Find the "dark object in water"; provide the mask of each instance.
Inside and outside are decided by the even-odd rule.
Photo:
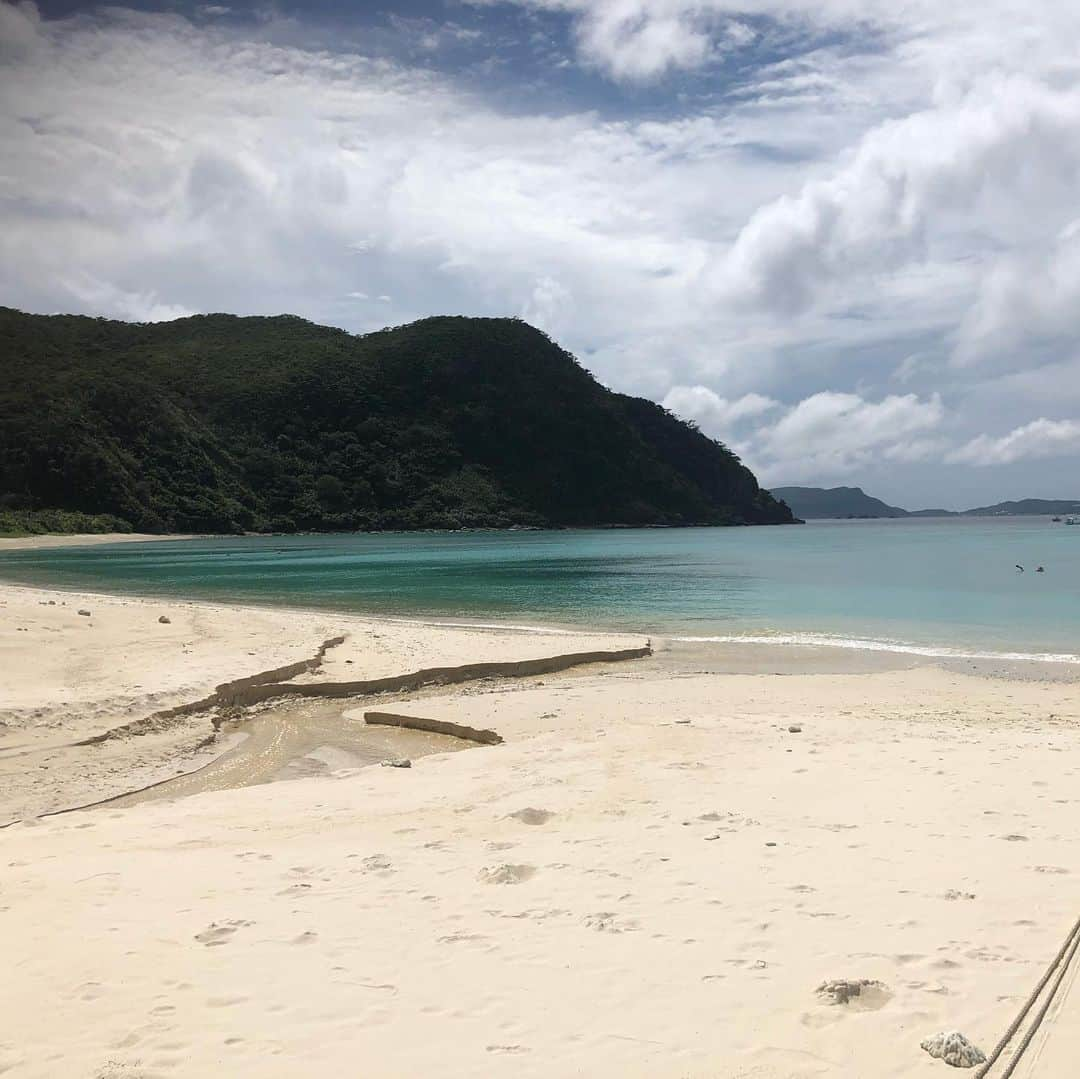
[[[1036,571],[1037,573],[1041,573],[1045,572],[1044,567],[1040,565],[1040,566],[1037,567]]]

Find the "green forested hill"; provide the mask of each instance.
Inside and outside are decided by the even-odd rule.
[[[77,316],[35,316],[0,308],[0,510],[48,509],[112,515],[142,531],[341,530],[547,525],[785,523],[793,518],[728,450],[651,402],[610,393],[542,333],[518,320],[439,317],[360,337],[292,317],[248,318],[216,314],[140,326]]]

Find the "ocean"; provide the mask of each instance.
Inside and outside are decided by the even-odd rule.
[[[1080,530],[1038,518],[940,518],[819,522],[793,527],[589,530],[238,537],[0,552],[0,579],[43,586],[248,603],[268,603],[452,622],[606,628],[705,641],[749,641],[902,651],[922,655],[1041,659],[1080,664]]]

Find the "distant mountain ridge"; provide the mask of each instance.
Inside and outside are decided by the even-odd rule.
[[[1061,500],[1025,499],[1017,501],[1008,501],[989,506],[964,511],[964,515],[979,516],[1020,515],[1070,515],[1080,513],[1080,500]]]
[[[1059,500],[1029,499],[1002,502],[997,504],[960,511],[940,509],[927,509],[912,511],[889,505],[881,500],[868,495],[860,487],[840,487],[827,489],[810,487],[790,486],[772,488],[771,493],[786,503],[795,515],[804,519],[840,519],[951,516],[992,516],[1065,515],[1080,514],[1080,500]]]
[[[796,516],[806,519],[905,517],[909,511],[891,506],[880,500],[868,495],[859,487],[840,487],[828,489],[792,486],[771,488],[773,496],[785,502]]]
[[[542,332],[517,319],[438,317],[361,336],[296,318],[206,315],[153,324],[131,324],[78,316],[36,316],[0,307],[0,512],[23,514],[16,526],[33,531],[41,513],[109,515],[110,526],[153,532],[333,531],[442,528],[794,523],[791,511],[768,494],[733,452],[652,402],[611,392]]]

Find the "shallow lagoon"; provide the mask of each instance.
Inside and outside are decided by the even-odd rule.
[[[826,643],[844,647],[890,647],[931,654],[1052,654],[1080,661],[1080,528],[1068,528],[1042,517],[812,522],[802,527],[590,530],[244,537],[0,553],[0,578],[31,584],[252,603],[274,603],[454,621],[597,626],[672,636]]]

